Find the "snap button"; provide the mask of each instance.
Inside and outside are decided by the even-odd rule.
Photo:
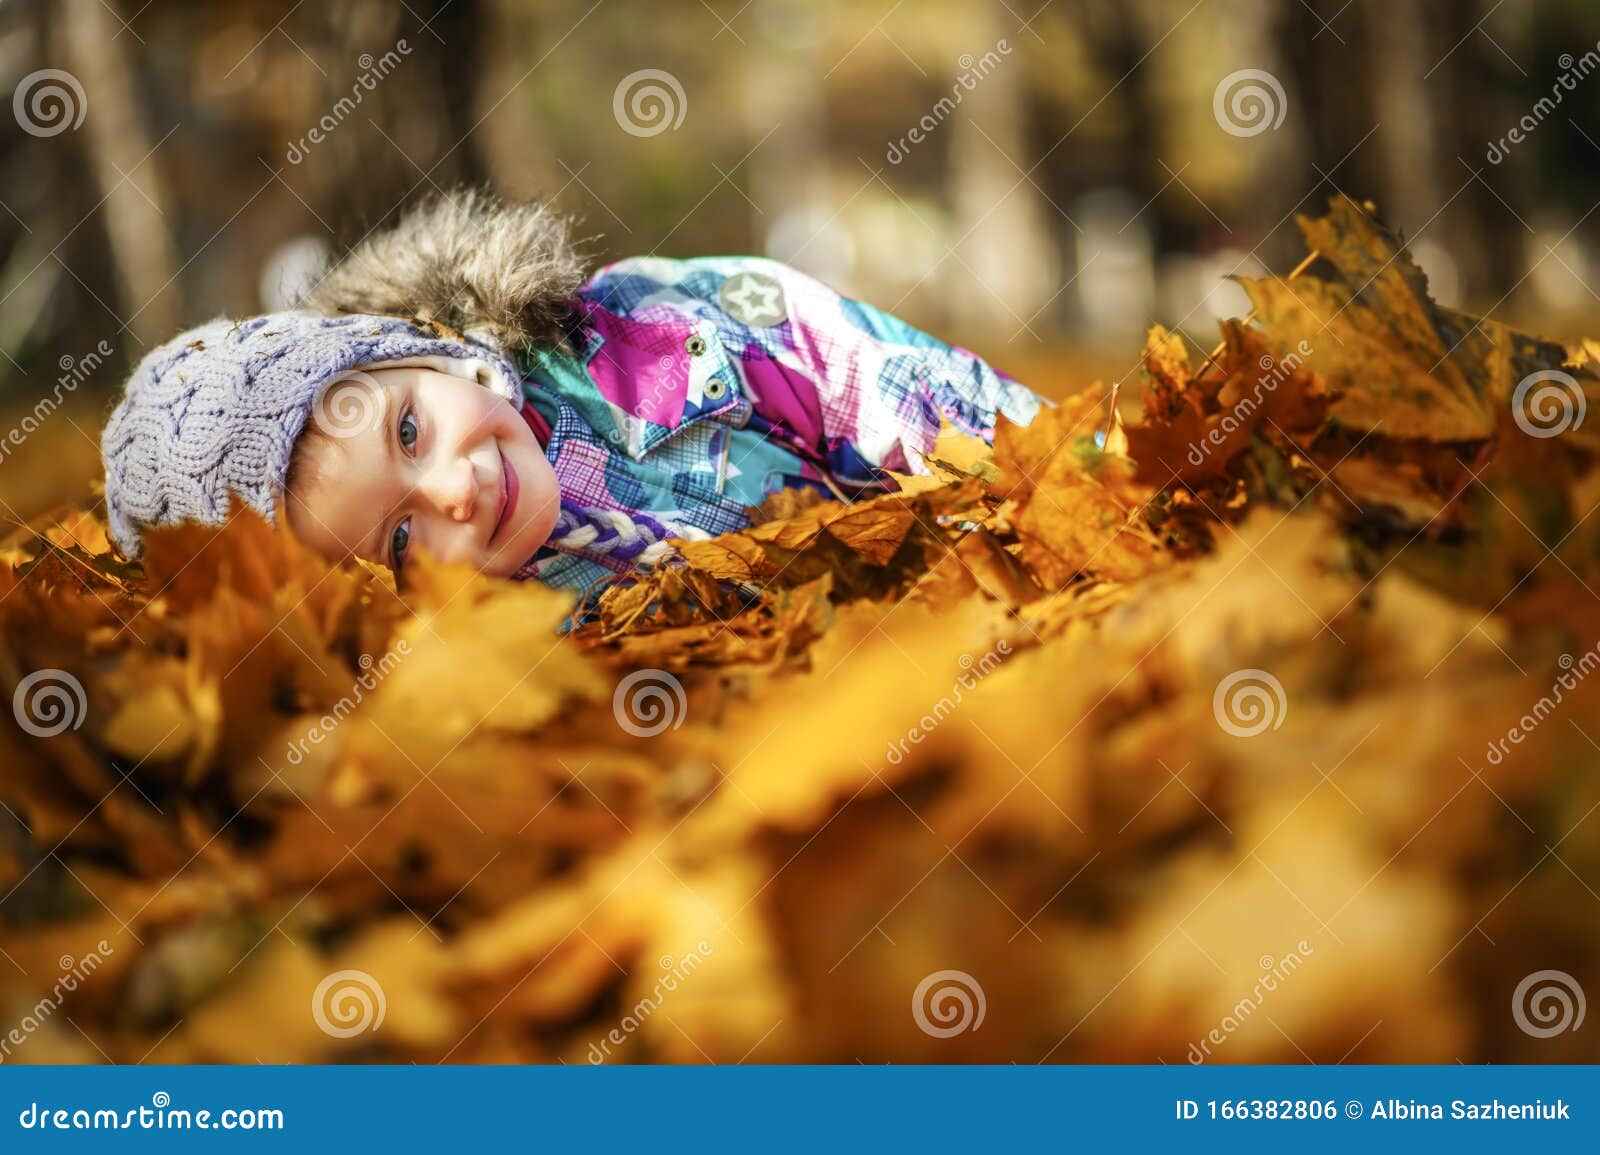
[[[727,393],[727,385],[721,378],[713,377],[706,382],[704,388],[704,394],[706,398],[713,401],[719,400]]]
[[[707,351],[707,343],[704,337],[694,334],[687,338],[685,344],[686,351],[692,356],[701,356]]]

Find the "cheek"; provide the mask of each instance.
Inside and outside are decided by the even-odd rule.
[[[433,560],[448,564],[466,564],[482,569],[483,555],[482,550],[474,539],[470,528],[449,518],[433,513],[418,513],[412,515],[413,546],[428,554]]]
[[[279,506],[280,521],[300,543],[329,560],[338,561],[353,553],[364,532],[371,529],[359,516],[359,495],[350,488],[330,483],[296,491]]]
[[[434,435],[443,442],[464,447],[479,443],[488,437],[503,437],[508,426],[505,411],[515,412],[510,405],[482,386],[454,379],[434,380],[430,378],[428,387],[417,390],[416,397],[426,421],[432,421]]]
[[[530,503],[530,513],[552,524],[555,517],[553,510],[559,507],[559,486],[553,467],[536,441],[531,454],[531,467],[528,472],[532,494],[537,500]]]
[[[491,440],[498,443],[516,462],[523,473],[530,468],[530,458],[534,455],[542,456],[542,451],[530,428],[512,405],[481,387],[475,387],[479,390],[475,396],[472,416],[463,418],[463,429],[470,423],[472,433],[464,440],[475,447],[482,447],[484,442]]]
[[[535,440],[530,446],[507,446],[507,455],[517,473],[520,489],[515,528],[512,537],[491,557],[485,559],[485,569],[505,576],[514,571],[548,541],[559,514],[559,487],[552,467]]]

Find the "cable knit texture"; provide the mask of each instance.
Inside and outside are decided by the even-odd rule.
[[[193,520],[217,525],[227,518],[232,493],[272,522],[295,444],[323,388],[340,375],[365,365],[416,357],[441,356],[481,362],[484,384],[513,404],[520,403],[519,376],[499,348],[454,334],[440,326],[420,326],[400,317],[357,314],[333,317],[293,310],[239,321],[221,317],[184,333],[147,354],[135,370],[102,436],[108,526],[111,538],[126,557],[138,557],[142,528]]]

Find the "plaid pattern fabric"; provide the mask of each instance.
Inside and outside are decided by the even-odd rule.
[[[923,460],[938,434],[941,415],[962,431],[992,441],[997,414],[1026,424],[1047,401],[969,351],[943,342],[872,306],[843,297],[815,278],[766,257],[731,256],[684,259],[636,256],[602,267],[579,291],[575,350],[523,349],[524,394],[552,424],[549,454],[563,494],[584,505],[650,515],[670,528],[691,525],[714,535],[748,525],[746,509],[780,488],[809,485],[826,490],[825,475],[856,489],[893,488],[886,470],[927,473]],[[546,546],[525,571],[545,583],[579,590],[614,571],[601,562]]]

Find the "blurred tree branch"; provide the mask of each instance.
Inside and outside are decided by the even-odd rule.
[[[177,251],[163,204],[169,205],[158,164],[148,162],[154,147],[141,115],[142,106],[127,46],[136,41],[118,36],[120,22],[107,0],[64,0],[62,25],[71,69],[82,80],[93,104],[93,114],[85,118],[90,166],[101,193],[104,224],[117,274],[122,322],[145,346],[161,342],[179,327],[181,318]]]

